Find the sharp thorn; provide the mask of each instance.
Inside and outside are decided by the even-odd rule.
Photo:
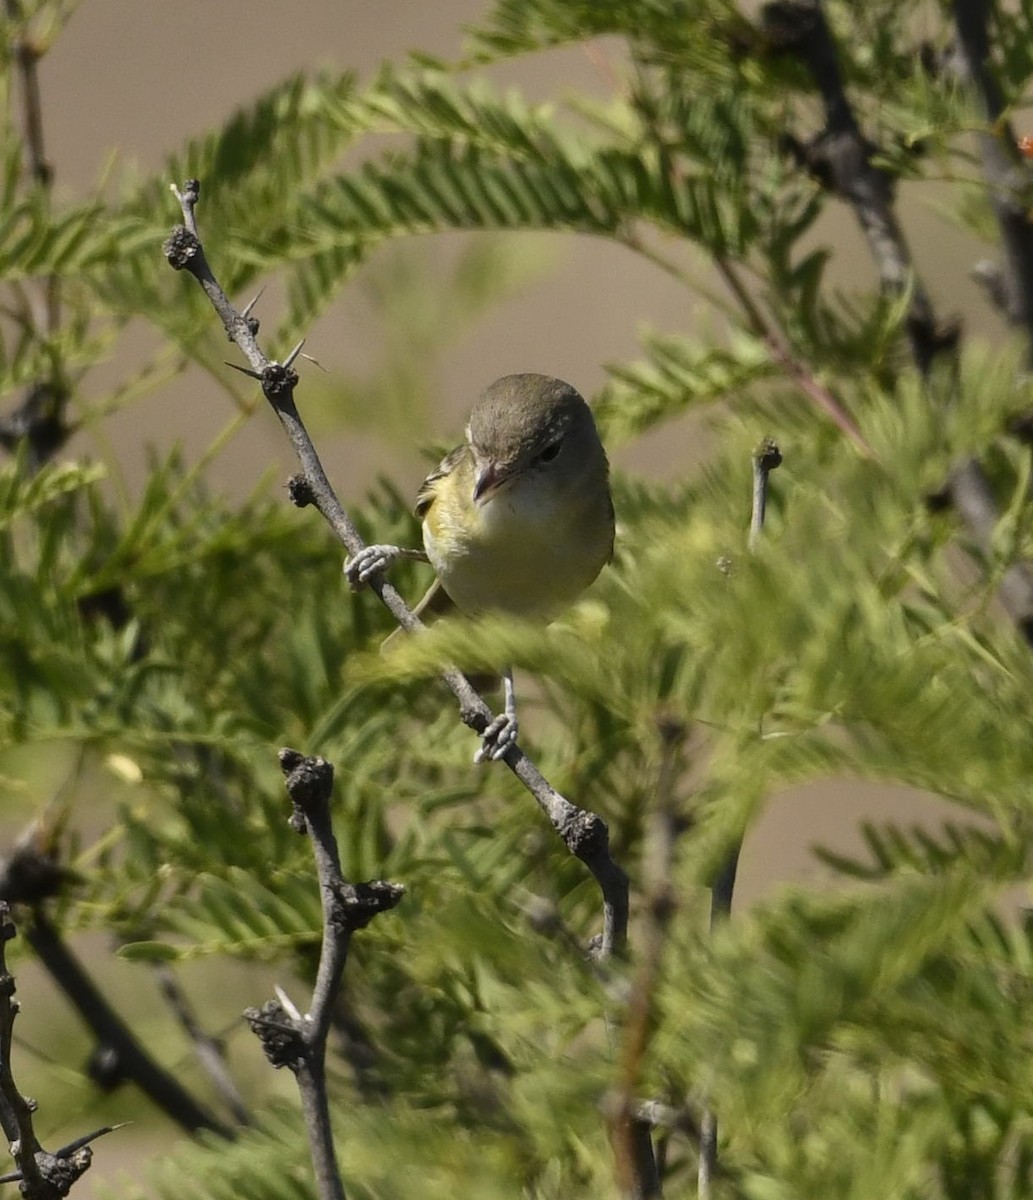
[[[244,308],[241,315],[245,318],[249,316],[254,307],[265,291],[265,285],[263,285],[258,292]]]
[[[305,339],[302,339],[293,349],[282,364],[285,367],[289,368],[300,353],[305,343]]]
[[[263,377],[249,368],[245,368],[231,362],[224,360],[225,365],[243,374],[260,382]]]

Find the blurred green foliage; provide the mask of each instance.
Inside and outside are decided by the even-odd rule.
[[[70,404],[72,422],[95,422],[187,362],[209,370],[245,413],[255,398],[223,378],[224,337],[200,292],[167,269],[156,249],[173,218],[165,183],[191,175],[203,180],[202,228],[227,291],[240,294],[271,274],[286,282],[287,302],[269,347],[292,344],[374,252],[391,268],[378,278],[386,352],[373,376],[342,385],[354,426],[414,436],[421,416],[398,405],[468,319],[527,276],[506,235],[530,230],[595,234],[639,252],[708,303],[706,332],[651,331],[638,361],[613,364],[596,413],[611,445],[695,410],[707,413],[714,451],[698,477],[670,488],[619,477],[617,560],[577,609],[546,630],[500,621],[445,623],[387,656],[376,651],[391,624],[372,596],[347,593],[337,545],[310,511],[293,512],[264,485],[239,505],[208,492],[200,464],[156,457],[141,496],[128,500],[94,465],[57,458],[33,471],[23,452],[0,467],[0,779],[62,745],[122,780],[109,827],[74,851],[75,882],[59,903],[63,925],[111,930],[142,972],[150,960],[238,956],[310,976],[319,946],[319,902],[307,844],[291,832],[274,750],[286,743],[337,765],[336,824],[347,876],[405,883],[405,903],[356,938],[345,981],[348,1018],[364,1050],[333,1062],[334,1112],[351,1197],[616,1196],[605,1118],[646,909],[640,901],[663,756],[659,728],[682,727],[677,805],[685,821],[670,882],[678,901],[650,1006],[651,1039],[635,1083],[641,1094],[697,1115],[708,1095],[721,1119],[721,1197],[1013,1197],[1033,1195],[1033,1094],[1027,1009],[1033,983],[1033,927],[1000,899],[1028,877],[1033,766],[1033,658],[994,600],[1003,571],[1033,558],[1028,449],[1003,432],[1031,403],[1019,336],[989,348],[967,340],[925,380],[908,363],[902,329],[908,299],[829,286],[836,249],[815,232],[830,197],[783,149],[787,131],[805,142],[818,128],[813,91],[798,62],[765,51],[761,29],[730,0],[496,0],[459,65],[414,58],[366,82],[330,74],[289,79],[122,196],[60,208],[24,178],[8,101],[0,189],[0,281],[11,301],[0,329],[0,389],[9,399],[42,377],[74,384],[134,316],[148,319],[167,340],[152,366],[89,412]],[[979,236],[992,230],[985,188],[964,136],[978,121],[958,80],[933,66],[950,42],[949,12],[936,4],[828,2],[849,97],[888,170],[905,179],[947,179],[939,199]],[[843,878],[835,889],[788,888],[709,935],[706,887],[770,795],[794,783],[844,777],[906,783],[944,798],[942,832],[872,826],[864,860],[827,857]],[[579,950],[599,927],[599,895],[512,778],[470,768],[471,740],[432,675],[444,661],[474,668],[513,662],[540,681],[526,746],[562,793],[606,817],[615,855],[633,879],[629,961],[591,964]],[[190,1146],[131,1195],[278,1196],[311,1192],[298,1114],[270,1104],[239,1143]],[[614,93],[534,104],[490,84],[492,63],[600,36],[614,66]],[[974,455],[985,463],[1002,513],[989,549],[972,546],[953,515],[929,505],[959,461]],[[1033,6],[1024,0],[992,14],[993,68],[1017,105],[1033,71]],[[383,257],[392,239],[453,230],[479,233],[428,304],[420,257]],[[751,447],[770,433],[784,452],[759,550],[746,553]],[[414,545],[419,533],[404,499],[385,482],[355,516],[369,539]],[[64,315],[59,329],[36,330],[19,298],[43,275],[61,279]],[[669,1194],[691,1191],[697,1150],[687,1136],[659,1133]],[[745,280],[745,299],[709,293],[712,262]],[[850,439],[812,401],[823,388],[858,425]],[[359,167],[342,168],[341,154],[370,134],[381,139]],[[395,582],[415,598],[426,569],[402,564]],[[80,821],[74,786],[60,797],[69,830]],[[39,0],[29,18],[45,22],[64,8]],[[750,317],[761,310],[783,354]]]

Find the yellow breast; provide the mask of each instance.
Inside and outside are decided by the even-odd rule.
[[[428,557],[446,591],[459,608],[472,615],[492,610],[548,619],[569,605],[591,584],[612,553],[613,521],[606,476],[593,480],[578,479],[576,488],[534,472],[515,478],[491,498],[475,504],[472,497],[473,472],[463,467],[435,481],[434,497],[424,513],[423,536]]]

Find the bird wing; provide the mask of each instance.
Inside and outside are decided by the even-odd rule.
[[[436,498],[438,481],[453,473],[469,451],[469,447],[466,442],[456,447],[446,455],[439,465],[426,477],[417,494],[415,506],[415,514],[420,517],[424,517]]]

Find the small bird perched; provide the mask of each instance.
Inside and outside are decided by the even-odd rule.
[[[608,462],[589,407],[573,386],[541,374],[516,374],[498,379],[485,390],[471,412],[465,442],[449,453],[419,489],[415,511],[423,520],[424,552],[392,546],[370,545],[345,565],[351,586],[358,586],[402,556],[429,561],[438,577],[414,611],[419,615],[446,609],[449,601],[469,616],[495,612],[548,620],[571,603],[591,584],[613,553],[614,513],[609,489]],[[501,759],[516,740],[518,729],[512,672],[504,670],[504,712],[486,728],[475,762]]]

